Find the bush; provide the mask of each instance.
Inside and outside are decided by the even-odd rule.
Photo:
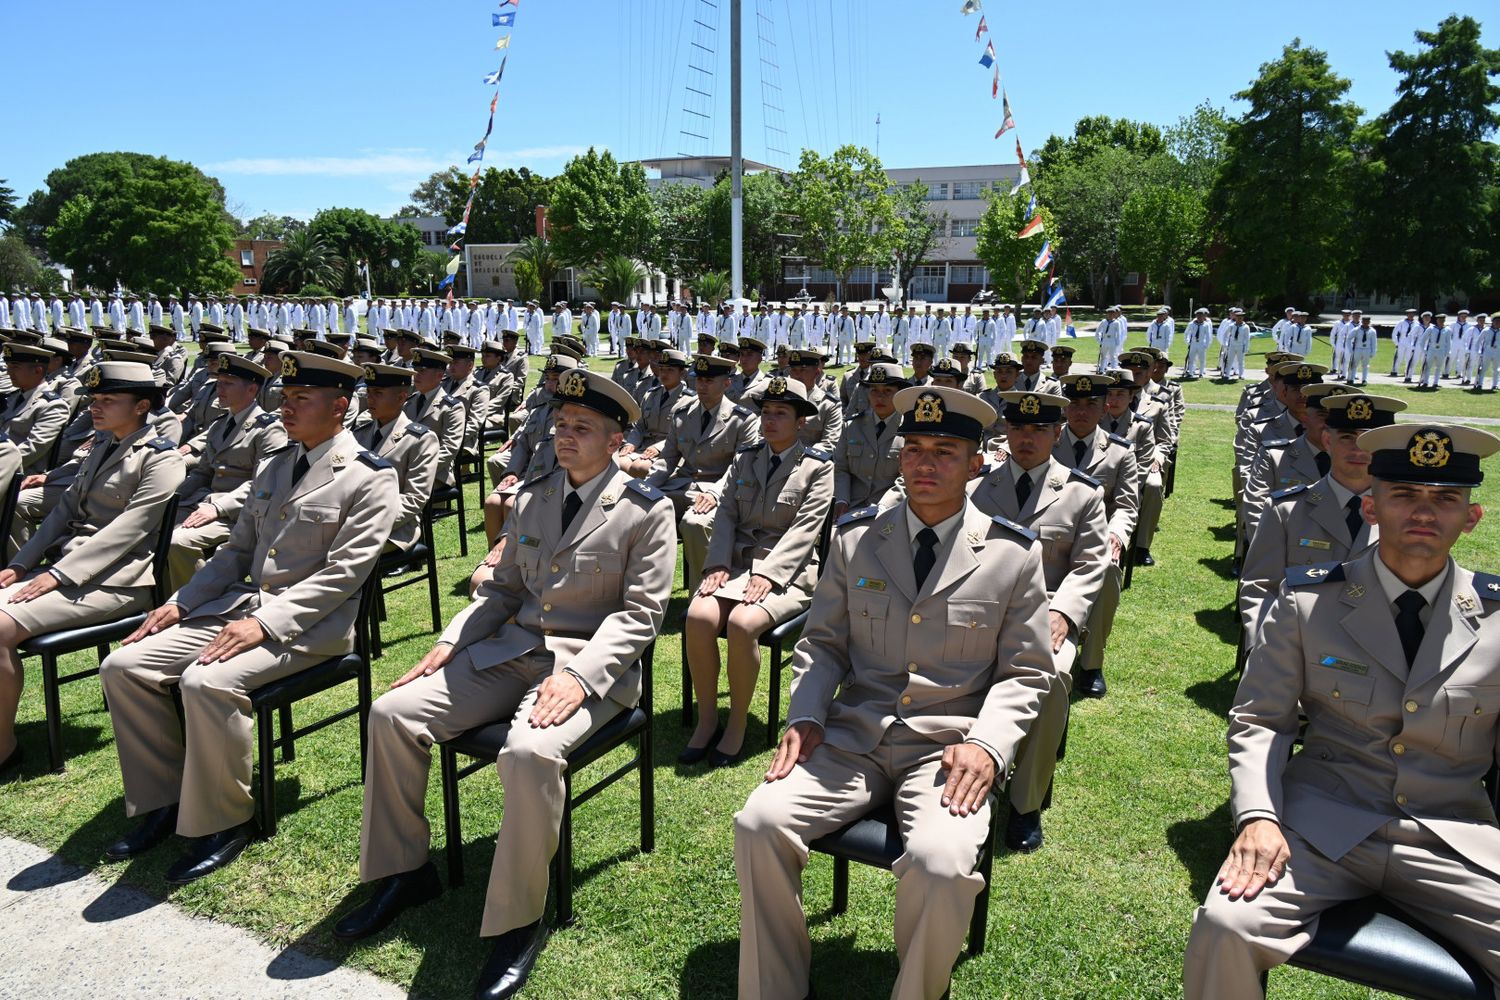
[[[330,298],[337,297],[333,291],[323,285],[314,283],[310,283],[303,286],[297,294],[303,297],[311,297]]]

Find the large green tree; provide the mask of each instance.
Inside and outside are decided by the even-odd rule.
[[[991,281],[997,289],[1014,290],[1016,303],[1023,303],[1037,290],[1045,274],[1035,268],[1035,260],[1044,243],[1050,239],[1054,258],[1061,252],[1062,243],[1052,211],[1044,206],[1037,208],[1043,220],[1043,232],[1019,239],[1018,234],[1026,223],[1026,209],[1030,198],[1024,191],[1014,196],[1005,191],[995,190],[988,194],[988,205],[978,224],[976,244],[976,254],[989,271]]]
[[[1222,109],[1203,101],[1190,114],[1182,117],[1165,132],[1166,148],[1177,163],[1175,180],[1205,194],[1213,187],[1226,153],[1230,120]]]
[[[536,234],[535,212],[537,207],[548,204],[550,197],[550,180],[523,167],[499,169],[489,167],[481,172],[464,239],[465,243],[517,243],[522,239]],[[411,194],[421,214],[441,215],[450,226],[460,222],[471,191],[471,176],[455,167],[433,175]]]
[[[693,277],[717,266],[710,237],[708,206],[708,190],[690,183],[662,183],[652,193],[654,209],[657,219],[655,237],[645,249],[641,260],[671,278]]]
[[[0,179],[0,223],[9,223],[12,219],[17,207],[13,189],[7,186],[4,179]]]
[[[795,217],[805,255],[835,274],[837,300],[844,301],[844,288],[852,271],[859,266],[884,266],[890,262],[889,230],[894,218],[894,206],[887,176],[878,158],[866,148],[845,144],[827,158],[810,149],[803,149],[798,170],[790,177],[789,210]]]
[[[263,276],[266,293],[295,293],[306,285],[314,284],[332,287],[337,285],[344,271],[344,263],[323,238],[303,230],[289,235],[284,245],[268,254]]]
[[[1187,184],[1157,185],[1140,188],[1132,193],[1121,208],[1118,238],[1121,261],[1125,268],[1140,272],[1148,285],[1161,291],[1163,301],[1170,306],[1173,299],[1173,290],[1179,280],[1201,277],[1205,269],[1202,255],[1205,239],[1206,208],[1203,193]]]
[[[1235,98],[1248,102],[1250,108],[1229,127],[1226,153],[1209,200],[1211,218],[1228,248],[1224,267],[1230,288],[1244,297],[1285,297],[1288,302],[1307,302],[1313,293],[1338,284],[1350,255],[1352,144],[1361,109],[1345,99],[1350,83],[1332,71],[1325,52],[1305,47],[1298,38],[1284,48],[1280,58],[1261,66],[1258,78]]]
[[[49,193],[35,203],[38,214],[28,211],[29,224],[42,217],[51,218],[43,232],[49,256],[70,266],[79,285],[110,287],[119,283],[134,290],[220,292],[231,288],[240,271],[226,256],[235,235],[224,210],[222,189],[189,163],[137,154],[97,154],[75,160],[48,176]],[[70,191],[52,213],[51,200]]]
[[[587,266],[617,253],[640,259],[654,242],[657,219],[643,167],[638,163],[618,163],[610,152],[599,153],[592,147],[585,154],[572,158],[551,184],[547,234],[557,256],[568,265]]]
[[[61,276],[53,269],[40,262],[18,233],[11,231],[0,235],[0,294],[15,289],[53,290],[61,287]]]
[[[1494,199],[1500,150],[1489,140],[1500,123],[1500,88],[1494,81],[1500,74],[1500,50],[1481,45],[1479,24],[1473,17],[1452,15],[1444,19],[1435,31],[1415,31],[1418,51],[1389,53],[1387,59],[1399,77],[1394,104],[1363,132],[1369,152],[1363,165],[1356,216],[1360,223],[1355,276],[1362,286],[1417,294],[1424,306],[1433,305],[1441,291],[1478,288],[1494,268],[1486,242],[1488,223],[1482,207]]]
[[[247,238],[254,239],[286,241],[295,234],[305,232],[308,224],[304,221],[291,216],[267,213],[246,221],[240,234]]]
[[[322,243],[342,262],[338,279],[333,285],[341,295],[364,290],[364,281],[359,272],[360,261],[371,267],[371,290],[377,294],[403,291],[418,280],[416,267],[422,247],[421,233],[410,224],[387,222],[361,209],[331,208],[318,212],[308,225],[308,235]],[[393,259],[400,262],[399,268],[391,266]]]
[[[1075,124],[1073,134],[1067,137],[1050,136],[1034,157],[1034,165],[1039,173],[1045,173],[1065,163],[1081,163],[1104,149],[1122,149],[1146,158],[1167,152],[1167,141],[1161,130],[1153,124],[1100,115],[1082,118]]]
[[[764,295],[780,282],[782,257],[796,241],[787,211],[789,191],[785,175],[764,172],[746,176],[743,181],[743,277],[746,289],[759,288]],[[728,176],[723,176],[707,194],[705,217],[709,256],[713,269],[728,271],[731,266],[731,229],[732,185]]]

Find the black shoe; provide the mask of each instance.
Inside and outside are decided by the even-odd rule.
[[[547,934],[545,922],[540,920],[529,925],[509,931],[499,936],[483,969],[474,995],[476,1000],[504,1000],[515,995],[525,983],[546,942]]]
[[[1101,670],[1082,670],[1075,687],[1079,694],[1084,697],[1097,699],[1105,697],[1107,693],[1107,686]]]
[[[1012,852],[1027,854],[1037,851],[1043,844],[1043,835],[1040,816],[1040,811],[1021,813],[1012,808],[1006,827],[1005,842],[1007,849]]]
[[[1136,565],[1141,566],[1154,566],[1155,562],[1148,549],[1136,549],[1134,553],[1134,560]]]
[[[4,775],[19,768],[24,762],[25,756],[23,747],[18,742],[13,751],[0,764],[0,775]]]
[[[199,839],[195,845],[167,870],[164,877],[169,884],[185,885],[211,874],[233,862],[248,844],[259,835],[259,830],[253,819],[237,826]]]
[[[739,763],[744,756],[745,744],[748,734],[742,739],[740,748],[732,753],[727,753],[719,749],[716,743],[710,755],[710,763],[712,767],[719,768],[731,767]]]
[[[417,869],[387,877],[381,881],[370,899],[336,923],[333,930],[334,936],[342,940],[353,941],[374,935],[388,926],[406,909],[427,902],[441,894],[442,886],[433,862],[429,861]]]
[[[695,765],[701,762],[709,753],[711,748],[715,746],[723,736],[723,727],[717,727],[707,744],[702,747],[696,747],[686,746],[677,757],[677,762],[682,765]]]
[[[107,847],[104,854],[108,860],[117,861],[133,858],[150,850],[175,831],[178,813],[178,805],[174,803],[151,811],[142,816],[134,829],[123,838]]]

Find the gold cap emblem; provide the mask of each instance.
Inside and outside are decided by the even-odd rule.
[[[8,344],[6,344],[3,349],[3,356],[6,361],[12,360],[14,355],[12,347]]]
[[[869,372],[868,381],[873,382],[886,382],[886,375],[883,368],[876,367]]]
[[[704,374],[708,372],[710,367],[708,360],[704,358],[695,359],[694,366],[694,371],[698,374]]]
[[[559,382],[559,394],[566,397],[575,398],[583,397],[588,387],[587,378],[582,371],[575,369],[566,373]]]
[[[1022,414],[1028,416],[1036,416],[1040,414],[1041,410],[1040,400],[1037,396],[1028,394],[1021,399],[1019,403],[1019,409]]]
[[[1366,397],[1361,396],[1353,399],[1348,405],[1346,412],[1349,419],[1355,421],[1368,421],[1374,417],[1374,409],[1372,401]]]
[[[777,396],[785,395],[787,391],[787,380],[783,377],[778,376],[771,379],[767,388],[766,395]]]
[[[289,355],[283,355],[281,359],[281,374],[283,378],[293,378],[297,377],[299,371],[299,367],[296,359]]]
[[[96,389],[101,383],[102,376],[100,369],[96,366],[89,369],[83,380],[83,385],[89,389]],[[7,346],[7,356],[9,350]]]
[[[1295,374],[1295,378],[1299,381],[1309,381],[1313,375],[1311,368],[1307,365],[1303,365],[1298,367]]]
[[[374,382],[377,377],[377,372],[372,364],[367,364],[363,366],[365,375],[365,379],[369,382]]]
[[[1452,438],[1438,431],[1421,431],[1412,437],[1408,454],[1413,465],[1422,468],[1441,468],[1447,465],[1451,456]]]
[[[1093,382],[1089,377],[1085,376],[1077,379],[1074,384],[1077,392],[1084,394],[1092,393],[1093,389]]]
[[[945,418],[945,411],[941,397],[934,393],[923,393],[916,401],[914,412],[914,420],[918,423],[939,423]]]
[[[231,369],[231,363],[228,354],[221,354],[218,359],[216,369],[218,373],[228,373]]]

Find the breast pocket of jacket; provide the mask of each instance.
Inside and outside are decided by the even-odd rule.
[[[867,592],[856,588],[851,590],[849,601],[850,635],[851,643],[868,649],[873,655],[884,656],[886,652],[890,596],[884,594]]]
[[[787,526],[791,524],[805,499],[806,489],[788,489],[783,487],[777,495],[771,513],[772,520],[779,525]]]
[[[1308,677],[1308,696],[1339,714],[1356,719],[1363,719],[1368,713],[1376,678],[1369,674],[1360,674],[1315,663],[1307,667]]]
[[[575,557],[575,570],[580,588],[595,600],[604,600],[619,595],[622,589],[623,561],[620,553],[608,552],[580,552]]]
[[[1446,688],[1448,716],[1444,739],[1448,748],[1467,752],[1492,751],[1495,746],[1496,716],[1500,709],[1500,686],[1467,686]]]
[[[325,545],[331,545],[337,533],[341,520],[341,512],[339,506],[316,504],[303,504],[298,508],[297,519],[299,527],[307,530]]]
[[[990,659],[995,654],[1000,618],[1000,602],[969,600],[950,600],[947,605],[947,618],[944,643],[944,660],[974,661]]]

